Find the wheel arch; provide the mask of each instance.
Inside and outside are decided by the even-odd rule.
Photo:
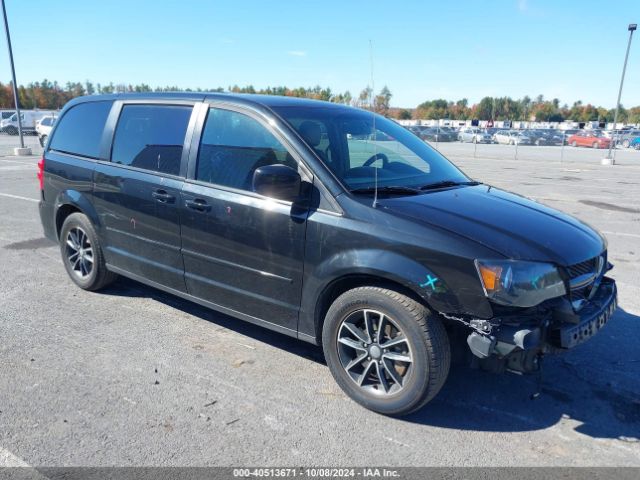
[[[438,272],[398,252],[376,249],[342,251],[326,259],[308,275],[303,283],[302,304],[298,329],[300,338],[317,343],[320,338],[325,315],[332,302],[341,294],[350,289],[362,286],[383,286],[397,291],[425,305],[430,311],[437,312],[455,310],[459,308],[460,303],[453,290],[449,288]]]
[[[55,204],[54,221],[56,237],[59,241],[62,226],[67,217],[73,213],[81,213],[87,216],[94,227],[99,228],[100,224],[98,215],[95,209],[85,194],[74,190],[67,190],[59,194]]]
[[[319,295],[316,304],[314,314],[314,329],[316,341],[320,344],[325,317],[328,310],[333,303],[339,296],[348,291],[359,287],[370,286],[385,288],[392,290],[407,296],[424,305],[430,310],[434,311],[427,301],[413,290],[397,280],[393,280],[382,276],[369,273],[353,273],[346,274],[330,282]]]

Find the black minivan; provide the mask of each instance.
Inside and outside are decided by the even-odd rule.
[[[576,219],[522,197],[474,181],[412,133],[391,120],[360,109],[319,101],[270,96],[193,93],[86,96],[67,103],[51,135],[38,168],[41,192],[40,214],[46,236],[59,242],[64,265],[71,279],[82,289],[99,290],[122,275],[230,315],[320,345],[335,380],[350,397],[371,410],[398,416],[419,409],[436,395],[446,380],[451,360],[451,340],[462,343],[475,363],[494,371],[537,372],[544,354],[574,347],[599,331],[616,309],[616,285],[605,273],[609,270],[606,241],[598,232]]]

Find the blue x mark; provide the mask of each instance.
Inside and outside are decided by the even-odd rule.
[[[432,277],[431,275],[427,275],[427,281],[424,283],[418,285],[423,288],[428,286],[431,287],[432,291],[435,291],[435,284],[438,280],[438,277]]]

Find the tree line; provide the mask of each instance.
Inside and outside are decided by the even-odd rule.
[[[400,110],[397,115],[402,118],[429,119],[447,118],[452,119],[507,120],[519,121],[558,122],[569,120],[579,122],[598,121],[611,123],[614,119],[615,109],[609,109],[589,103],[586,104],[579,100],[575,102],[570,106],[566,103],[561,105],[560,100],[556,98],[546,100],[543,95],[539,95],[533,99],[528,96],[515,100],[509,97],[483,97],[478,104],[469,105],[466,98],[454,102],[441,99],[425,101],[412,110]],[[621,106],[618,116],[618,122],[631,123],[640,123],[640,105],[627,109]]]
[[[95,84],[89,81],[81,82],[68,82],[64,85],[44,79],[43,81],[20,85],[18,91],[20,108],[31,109],[60,109],[67,102],[76,97],[84,95],[136,92],[161,92],[176,91],[197,92],[210,91],[290,96],[322,100],[370,109],[387,116],[400,119],[437,119],[446,118],[456,120],[476,119],[483,120],[528,120],[557,122],[568,120],[583,122],[592,121],[612,122],[615,110],[577,101],[571,106],[562,103],[556,98],[549,100],[540,95],[533,99],[528,96],[515,100],[509,97],[483,97],[478,104],[470,105],[466,98],[455,101],[440,99],[424,101],[414,108],[391,108],[390,102],[393,95],[386,85],[376,94],[370,86],[365,87],[357,96],[353,96],[349,91],[337,92],[319,86],[291,88],[284,86],[256,88],[251,85],[242,87],[234,85],[225,89],[221,87],[209,88],[183,88],[176,86],[160,86],[152,87],[147,84]],[[0,83],[0,108],[7,109],[15,108],[11,84]],[[640,105],[627,109],[620,107],[618,122],[640,123]]]
[[[259,94],[299,97],[321,100],[367,108],[373,105],[376,110],[384,114],[388,113],[390,100],[392,95],[386,85],[378,95],[374,95],[370,87],[365,88],[358,97],[353,97],[349,91],[335,93],[329,88],[323,88],[319,86],[307,88],[303,87],[293,88],[282,86],[257,89],[251,85],[243,87],[236,85],[230,86],[226,89],[221,87],[207,88],[183,88],[176,86],[159,86],[153,87],[144,83],[135,85],[129,84],[95,84],[89,81],[84,82],[68,82],[63,85],[46,79],[41,82],[33,82],[26,85],[18,85],[18,99],[20,107],[26,109],[59,109],[70,100],[76,97],[85,95],[144,92],[167,92],[171,91],[194,92],[224,92]],[[6,84],[0,83],[0,108],[6,109],[15,108],[11,83]]]

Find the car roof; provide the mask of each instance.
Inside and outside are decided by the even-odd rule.
[[[115,100],[182,100],[201,101],[208,100],[229,101],[259,106],[274,107],[322,107],[340,109],[354,108],[347,105],[305,98],[274,95],[250,94],[242,94],[218,92],[147,92],[143,93],[123,93],[85,96],[77,97],[68,103],[73,104],[96,101]]]

